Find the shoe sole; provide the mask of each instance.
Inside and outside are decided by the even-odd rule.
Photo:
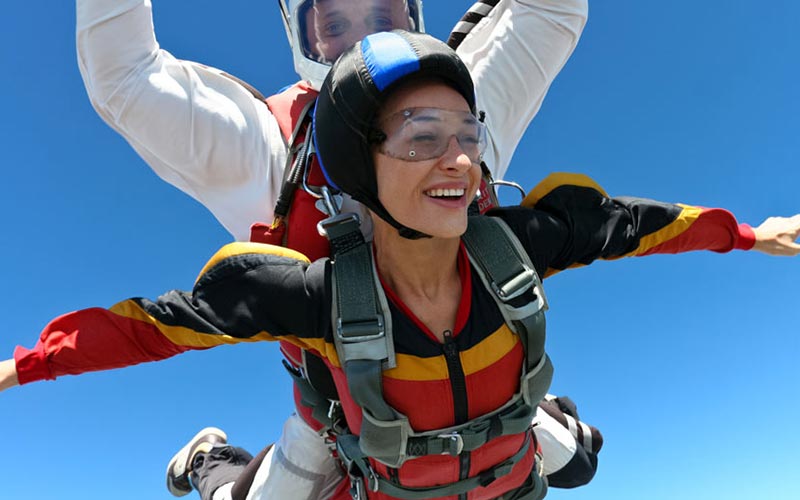
[[[167,466],[166,475],[167,488],[173,496],[180,497],[191,493],[192,487],[187,478],[185,478],[186,484],[176,484],[176,480],[178,480],[190,470],[189,458],[203,445],[208,445],[209,449],[215,444],[221,443],[223,444],[227,443],[227,435],[220,429],[213,427],[207,427],[198,432],[189,442],[174,455]]]

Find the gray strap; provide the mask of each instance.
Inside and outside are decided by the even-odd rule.
[[[465,494],[481,486],[486,486],[495,480],[508,474],[529,450],[533,440],[529,431],[525,436],[525,441],[517,452],[499,464],[475,476],[444,485],[424,488],[404,487],[393,483],[377,475],[368,463],[368,459],[361,451],[354,436],[340,436],[337,440],[337,450],[345,465],[352,479],[362,478],[370,491],[379,491],[390,496],[407,500],[423,500]]]
[[[335,286],[334,317],[334,338],[352,397],[361,408],[380,420],[391,420],[395,418],[395,412],[385,401],[382,390],[382,364],[393,351],[387,344],[391,339],[386,335],[384,313],[379,295],[383,291],[377,289],[373,277],[374,266],[370,246],[366,244],[360,231],[358,218],[348,215],[332,219],[323,226],[331,244],[334,255],[332,265]]]
[[[526,370],[533,370],[541,361],[544,354],[545,326],[544,312],[548,307],[539,278],[527,254],[516,237],[501,219],[485,216],[470,217],[468,228],[463,238],[471,260],[485,284],[495,293],[495,299],[508,324],[519,334],[526,352]],[[529,293],[533,300],[523,301],[517,298]]]

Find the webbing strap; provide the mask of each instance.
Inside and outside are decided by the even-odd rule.
[[[361,451],[358,445],[358,438],[352,435],[340,436],[337,440],[337,451],[353,481],[364,480],[368,489],[374,492],[379,491],[390,496],[407,500],[423,500],[464,494],[477,488],[487,486],[495,480],[508,474],[513,468],[527,453],[533,441],[530,431],[525,436],[525,441],[517,452],[502,462],[472,477],[444,485],[423,488],[403,487],[379,476],[370,466],[367,458]]]
[[[501,219],[485,216],[470,217],[467,231],[463,238],[471,260],[485,284],[494,292],[495,299],[508,324],[520,337],[526,352],[526,369],[530,372],[541,364],[544,354],[545,331],[546,325],[544,312],[547,308],[547,302],[537,273],[527,254],[506,224]],[[527,293],[529,300],[522,300]]]
[[[312,412],[312,417],[326,428],[331,428],[332,422],[327,410],[330,406],[330,401],[322,396],[311,384],[307,378],[297,369],[284,360],[282,360],[284,366],[294,381],[295,385],[300,392],[302,403],[306,406],[310,407]]]
[[[487,418],[482,418],[471,421],[464,426],[447,431],[440,431],[435,435],[412,436],[408,438],[407,451],[408,458],[437,454],[447,454],[455,455],[459,453],[452,453],[455,441],[458,446],[459,451],[473,451],[484,445],[491,440],[501,436],[523,433],[530,427],[535,411],[520,398],[515,398],[512,405],[500,412]]]
[[[324,229],[331,243],[334,259],[332,263],[335,297],[333,309],[336,347],[346,375],[349,390],[354,400],[361,408],[380,420],[393,420],[397,415],[384,399],[382,389],[382,363],[388,359],[393,352],[389,345],[391,338],[386,335],[386,315],[388,311],[383,308],[379,295],[382,291],[376,288],[373,274],[374,266],[370,246],[366,244],[359,228],[358,217],[346,214],[323,222]]]

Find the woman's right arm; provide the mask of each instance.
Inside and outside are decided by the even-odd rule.
[[[209,262],[198,279],[192,292],[171,291],[153,300],[134,298],[120,302],[108,309],[92,308],[65,314],[51,321],[41,333],[35,346],[30,349],[19,347],[14,351],[14,367],[3,365],[0,382],[6,386],[53,379],[65,375],[119,368],[146,362],[162,360],[189,350],[198,350],[229,344],[282,338],[327,357],[333,355],[334,347],[325,340],[330,330],[330,310],[326,262],[311,264],[300,254],[280,247],[236,242],[222,248]]]
[[[265,105],[244,88],[214,68],[176,58],[160,47],[155,37],[150,0],[76,0],[77,16],[77,47],[79,68],[92,105],[105,122],[122,135],[159,176],[204,204],[237,239],[248,240],[250,223],[256,220],[271,220],[271,211],[281,182],[286,151],[277,123]]]

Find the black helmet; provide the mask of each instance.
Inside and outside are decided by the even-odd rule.
[[[442,42],[426,34],[396,30],[369,35],[343,54],[333,66],[323,84],[315,107],[313,136],[319,162],[326,177],[332,186],[348,194],[399,230],[402,236],[414,239],[427,236],[397,222],[386,210],[378,199],[377,184],[370,146],[380,141],[374,122],[379,109],[393,89],[403,82],[421,77],[438,79],[456,90],[464,97],[473,113],[475,109],[474,86],[468,70],[455,51]]]

